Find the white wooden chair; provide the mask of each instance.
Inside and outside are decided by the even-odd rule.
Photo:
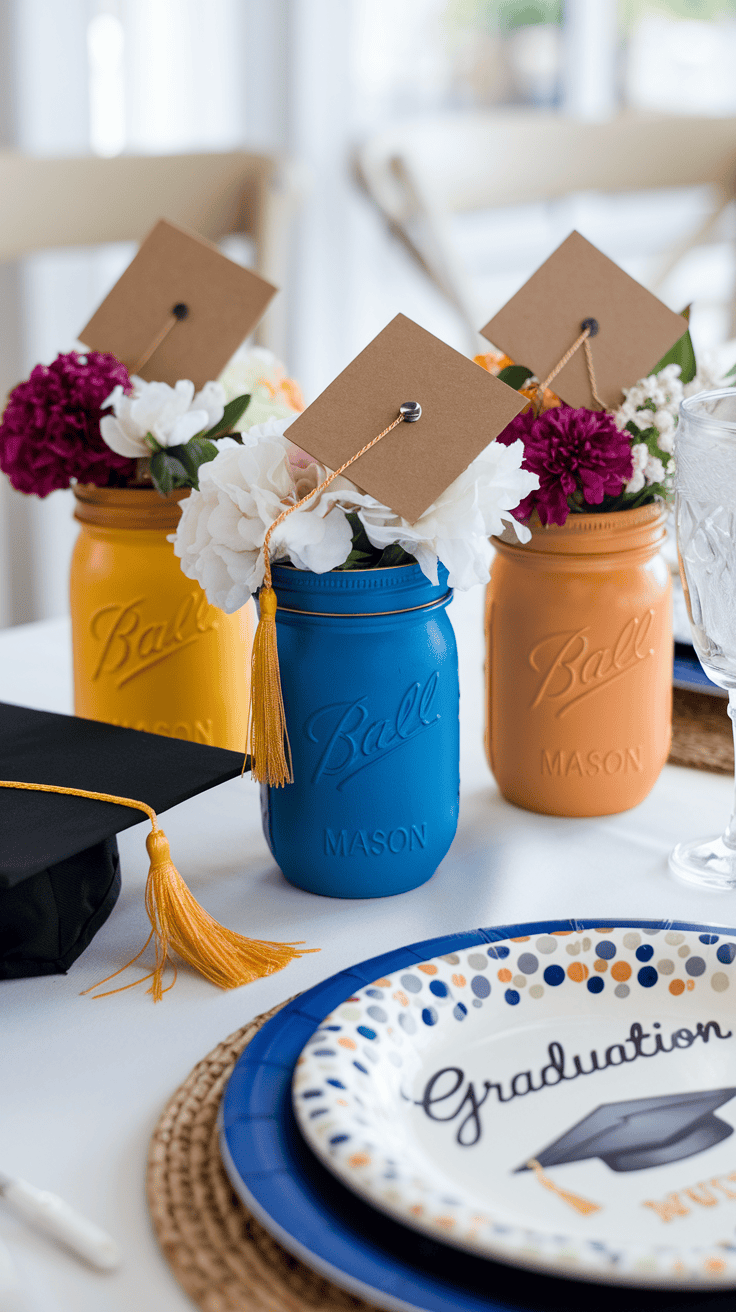
[[[292,223],[306,183],[303,169],[284,157],[242,152],[145,156],[42,158],[0,150],[0,338],[0,410],[6,393],[17,381],[20,373],[23,302],[20,280],[14,277],[15,262],[41,251],[142,239],[161,216],[215,241],[234,233],[251,239],[256,271],[282,289],[288,281]],[[42,609],[42,575],[48,564],[50,508],[15,494],[0,474],[0,626],[36,618]],[[284,357],[288,293],[279,294],[258,326],[257,340]]]
[[[651,284],[654,291],[689,249],[712,236],[725,209],[736,193],[736,119],[681,117],[626,112],[606,123],[583,122],[552,111],[513,110],[445,113],[395,125],[365,143],[357,154],[358,171],[371,197],[432,280],[456,308],[468,326],[471,344],[477,350],[477,329],[497,306],[478,306],[471,278],[458,251],[452,230],[452,218],[461,213],[550,200],[581,192],[622,193],[708,184],[712,190],[712,206],[704,222],[668,255]]]

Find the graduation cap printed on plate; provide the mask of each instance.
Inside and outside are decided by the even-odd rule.
[[[517,1168],[517,1173],[532,1169],[540,1182],[582,1213],[599,1210],[598,1205],[562,1189],[545,1173],[546,1169],[598,1157],[613,1171],[624,1172],[648,1169],[678,1161],[715,1146],[733,1134],[733,1127],[715,1115],[715,1111],[736,1096],[736,1086],[712,1090],[695,1091],[602,1104],[536,1155]]]
[[[288,439],[333,471],[317,488],[285,511],[271,525],[264,538],[265,578],[259,597],[260,619],[254,642],[251,686],[250,749],[253,779],[278,787],[293,779],[278,668],[275,622],[277,603],[272,587],[269,555],[271,535],[288,515],[320,494],[336,476],[350,468],[350,479],[361,489],[413,524],[527,404],[527,399],[400,313],[289,427]]]
[[[584,351],[578,349],[554,376],[554,391],[570,406],[595,408],[599,399],[606,408],[619,407],[623,391],[648,373],[684,333],[684,321],[577,232],[573,232],[494,317],[479,331],[517,363],[532,369],[540,381],[547,380],[579,337],[585,323],[593,321],[589,341],[595,371],[591,377]]]
[[[195,901],[171,861],[166,840],[155,815],[241,773],[242,757],[239,753],[91,721],[0,703],[0,781],[29,785],[28,789],[0,786],[0,979],[66,972],[110,914],[120,890],[120,866],[115,835],[149,815],[153,829],[147,841],[151,864],[145,898],[158,955],[150,989],[158,999],[168,947],[221,987],[233,987],[281,968],[302,952],[292,945],[252,941],[218,925]],[[75,790],[98,795],[80,797]]]
[[[90,349],[112,353],[135,375],[173,385],[180,379],[190,379],[198,389],[207,381],[215,378],[258,322],[277,289],[256,274],[227,258],[210,241],[161,219],[144,240],[135,257],[80,334],[80,340]]]

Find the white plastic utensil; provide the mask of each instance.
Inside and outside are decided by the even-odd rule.
[[[0,1196],[17,1215],[54,1239],[64,1244],[78,1256],[100,1270],[112,1271],[120,1264],[120,1255],[117,1245],[107,1233],[78,1213],[62,1199],[53,1193],[39,1189],[21,1179],[14,1179],[0,1173]],[[4,1312],[3,1305],[0,1301],[0,1312]]]
[[[18,1273],[5,1244],[0,1241],[0,1312],[31,1312],[30,1305],[25,1293]]]

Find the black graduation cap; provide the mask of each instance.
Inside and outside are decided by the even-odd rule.
[[[0,979],[66,972],[110,914],[120,890],[120,867],[116,834],[140,822],[144,811],[154,826],[147,843],[152,865],[145,899],[158,949],[153,994],[160,996],[160,978],[170,946],[220,986],[230,987],[280,968],[298,953],[285,945],[256,943],[219,926],[195,901],[171,861],[167,843],[154,815],[243,772],[243,758],[240,753],[83,719],[0,703],[0,780],[91,792],[120,799],[107,801],[63,793],[0,787]]]
[[[518,1170],[546,1168],[598,1157],[611,1169],[618,1172],[640,1170],[674,1162],[712,1147],[733,1134],[733,1127],[714,1115],[714,1111],[736,1095],[736,1087],[696,1091],[602,1104]]]

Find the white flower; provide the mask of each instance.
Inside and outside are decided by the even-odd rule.
[[[649,455],[646,464],[644,472],[647,484],[662,483],[665,477],[665,468],[662,461],[656,456]]]
[[[284,366],[270,350],[257,347],[240,347],[219,376],[228,401],[245,394],[250,395],[251,400],[241,419],[235,424],[235,431],[243,431],[263,423],[269,418],[284,419],[292,417],[304,408],[304,402],[297,384],[287,377]]]
[[[632,447],[633,467],[632,477],[627,484],[625,491],[631,494],[639,492],[644,486],[646,481],[645,472],[649,455],[646,443],[634,443]]]
[[[132,377],[133,393],[129,396],[118,385],[104,404],[113,406],[114,415],[103,416],[100,422],[101,435],[109,447],[121,455],[130,458],[150,456],[152,450],[145,436],[150,433],[162,448],[184,444],[197,434],[217,424],[223,416],[225,401],[224,389],[218,382],[207,382],[199,393],[195,394],[194,384],[188,380],[179,380],[173,388],[163,382],[147,382],[138,377]]]
[[[230,614],[242,606],[264,581],[263,545],[266,531],[281,512],[298,498],[295,474],[302,486],[316,487],[326,473],[318,465],[294,470],[288,459],[290,445],[283,433],[295,416],[293,412],[288,419],[269,421],[246,432],[241,446],[232,439],[222,439],[216,459],[199,468],[199,488],[184,503],[180,523],[172,540],[184,574],[199,581],[211,603]],[[323,496],[316,502],[291,514],[271,537],[271,559],[289,559],[298,568],[321,574],[343,563],[352,549],[352,532],[345,511]]]
[[[519,540],[527,541],[532,534],[510,514],[528,494],[539,486],[538,476],[520,468],[524,454],[523,443],[518,441],[508,446],[493,441],[412,525],[372,498],[360,494],[359,516],[373,545],[380,548],[396,542],[416,559],[427,578],[436,585],[438,559],[448,568],[450,586],[463,590],[488,581],[493,552],[488,539],[490,535],[501,533],[507,524],[513,527]]]

